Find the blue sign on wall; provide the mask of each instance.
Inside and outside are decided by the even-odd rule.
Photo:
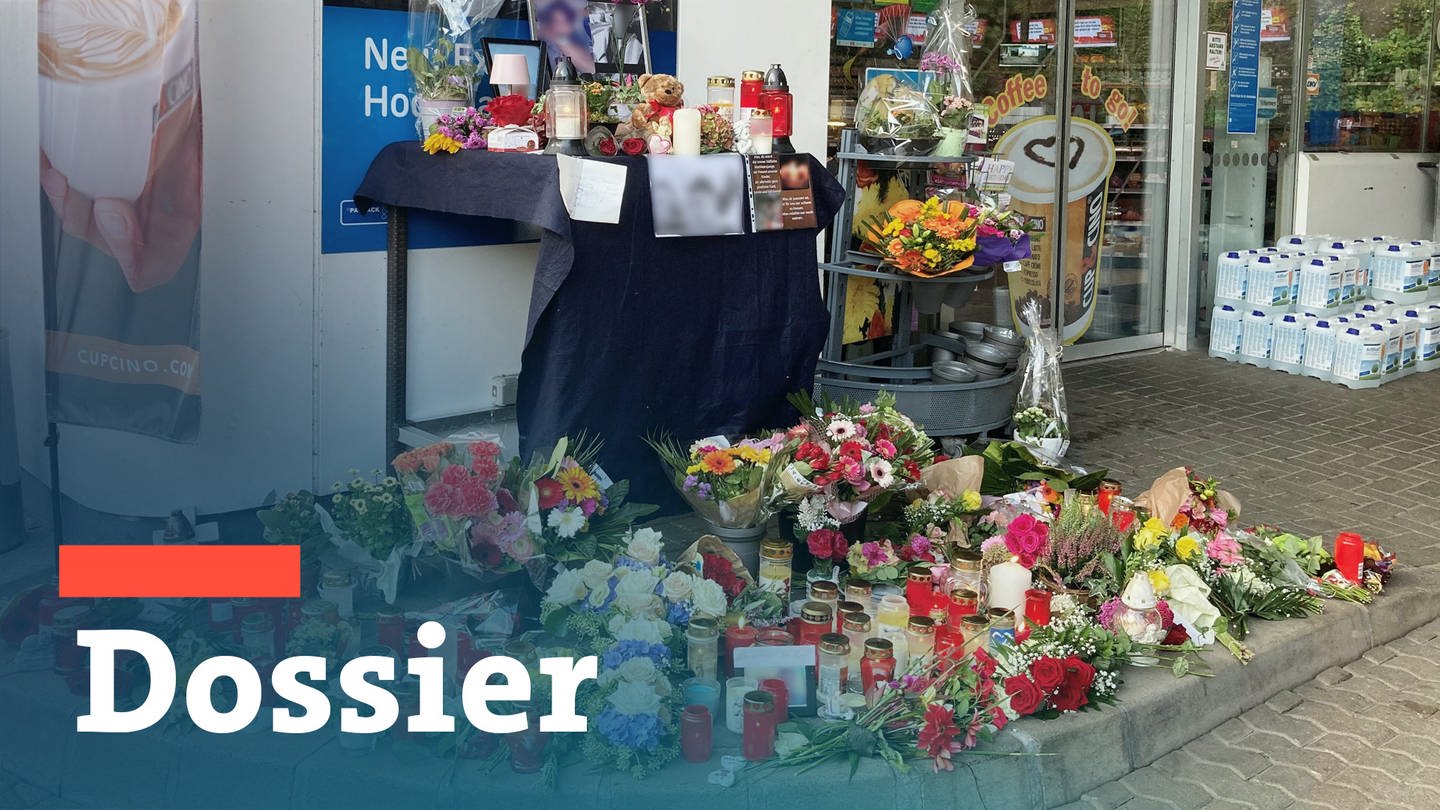
[[[1232,11],[1230,68],[1227,110],[1227,134],[1256,135],[1259,115],[1259,56],[1262,15],[1261,0],[1235,0]]]
[[[403,56],[407,43],[408,11],[355,7],[336,2],[323,7],[321,206],[323,254],[385,250],[385,212],[360,213],[351,199],[373,158],[386,144],[401,140],[417,140],[415,120],[410,110],[410,80]],[[413,211],[408,225],[411,248],[426,248],[511,243],[533,237],[534,231],[509,221]],[[657,72],[674,72],[676,43],[675,32],[650,31],[652,63]],[[487,31],[489,37],[530,39],[527,20],[494,20]]]

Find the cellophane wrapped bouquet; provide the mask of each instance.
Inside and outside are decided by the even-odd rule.
[[[1060,366],[1061,348],[1056,334],[1043,326],[1043,317],[1038,302],[1031,300],[1023,305],[1020,314],[1028,344],[1021,381],[1014,410],[1015,439],[1026,446],[1043,462],[1054,464],[1064,457],[1069,445],[1068,413]]]
[[[685,448],[669,437],[647,440],[671,475],[672,484],[696,513],[713,525],[726,528],[746,528],[765,524],[778,504],[775,498],[775,471],[778,451],[784,447],[784,433],[765,437],[730,439],[719,436],[698,440]]]
[[[970,59],[977,19],[976,10],[963,0],[943,0],[929,16],[929,23],[920,63],[921,70],[935,74],[930,91],[931,96],[952,97],[967,100],[974,100],[970,72]],[[938,90],[932,85],[937,82],[942,86]]]

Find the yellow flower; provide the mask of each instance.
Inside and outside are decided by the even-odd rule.
[[[1168,594],[1170,586],[1169,578],[1165,571],[1161,570],[1151,570],[1148,574],[1152,588],[1158,597],[1162,597]]]
[[[562,468],[553,478],[560,484],[567,499],[572,503],[579,504],[588,499],[598,499],[600,495],[598,484],[584,469],[578,466]]]
[[[974,490],[967,490],[962,494],[961,501],[962,508],[968,511],[976,511],[980,509],[981,505],[981,496],[979,492]]]
[[[1146,550],[1153,549],[1159,546],[1163,538],[1168,535],[1169,529],[1161,520],[1152,517],[1145,522],[1139,531],[1135,532],[1134,547],[1138,550]]]
[[[1176,542],[1175,550],[1181,560],[1188,560],[1200,551],[1198,542],[1191,535],[1187,535]]]
[[[928,259],[932,261],[937,261],[940,257],[939,252],[933,248],[929,248],[924,251],[923,255]]]
[[[434,155],[441,151],[445,151],[450,154],[456,154],[461,148],[461,142],[437,132],[428,136],[424,142],[422,148],[429,154]]]
[[[892,219],[884,228],[882,232],[885,235],[893,235],[897,234],[904,228],[904,222],[897,218],[898,219]]]

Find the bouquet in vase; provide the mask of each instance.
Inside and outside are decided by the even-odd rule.
[[[714,526],[729,528],[746,528],[762,525],[769,519],[777,505],[773,496],[778,453],[784,444],[784,434],[777,434],[767,438],[741,438],[733,444],[723,436],[702,439],[684,448],[668,437],[647,440],[671,474],[671,480],[677,490],[695,512]]]
[[[786,497],[799,504],[798,523],[806,531],[839,526],[856,520],[870,503],[880,504],[895,492],[912,488],[920,481],[921,471],[935,459],[931,439],[895,406],[894,396],[882,391],[873,403],[832,405],[820,409],[805,395],[792,396],[792,402],[806,418],[787,432],[790,462],[778,475]]]

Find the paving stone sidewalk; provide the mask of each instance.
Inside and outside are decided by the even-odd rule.
[[[1085,795],[1066,810],[1239,808],[1440,808],[1440,643],[1440,622],[1434,622],[1369,652],[1358,662],[1323,672],[1316,680],[1293,691],[1286,691],[1145,767]]]
[[[1064,372],[1073,436],[1068,458],[1077,464],[1109,468],[1133,496],[1164,471],[1183,463],[1217,479],[1242,501],[1242,521],[1274,523],[1294,532],[1332,536],[1340,530],[1354,530],[1398,552],[1404,565],[1440,564],[1440,500],[1435,499],[1440,472],[1440,372],[1416,374],[1373,390],[1354,390],[1309,378],[1209,358],[1202,353],[1172,351],[1066,366]]]
[[[1307,378],[1214,360],[1199,353],[1168,352],[1069,367],[1064,370],[1075,438],[1069,455],[1076,463],[1108,467],[1128,485],[1140,487],[1166,469],[1185,462],[1218,479],[1242,500],[1244,519],[1332,537],[1338,530],[1353,529],[1396,550],[1403,566],[1440,563],[1440,504],[1433,498],[1440,465],[1440,374],[1419,374],[1372,390],[1356,391]],[[1440,621],[1371,651],[1351,665],[1326,671],[1310,684],[1285,692],[1146,767],[1088,793],[1073,808],[1144,810],[1148,808],[1440,808]]]

